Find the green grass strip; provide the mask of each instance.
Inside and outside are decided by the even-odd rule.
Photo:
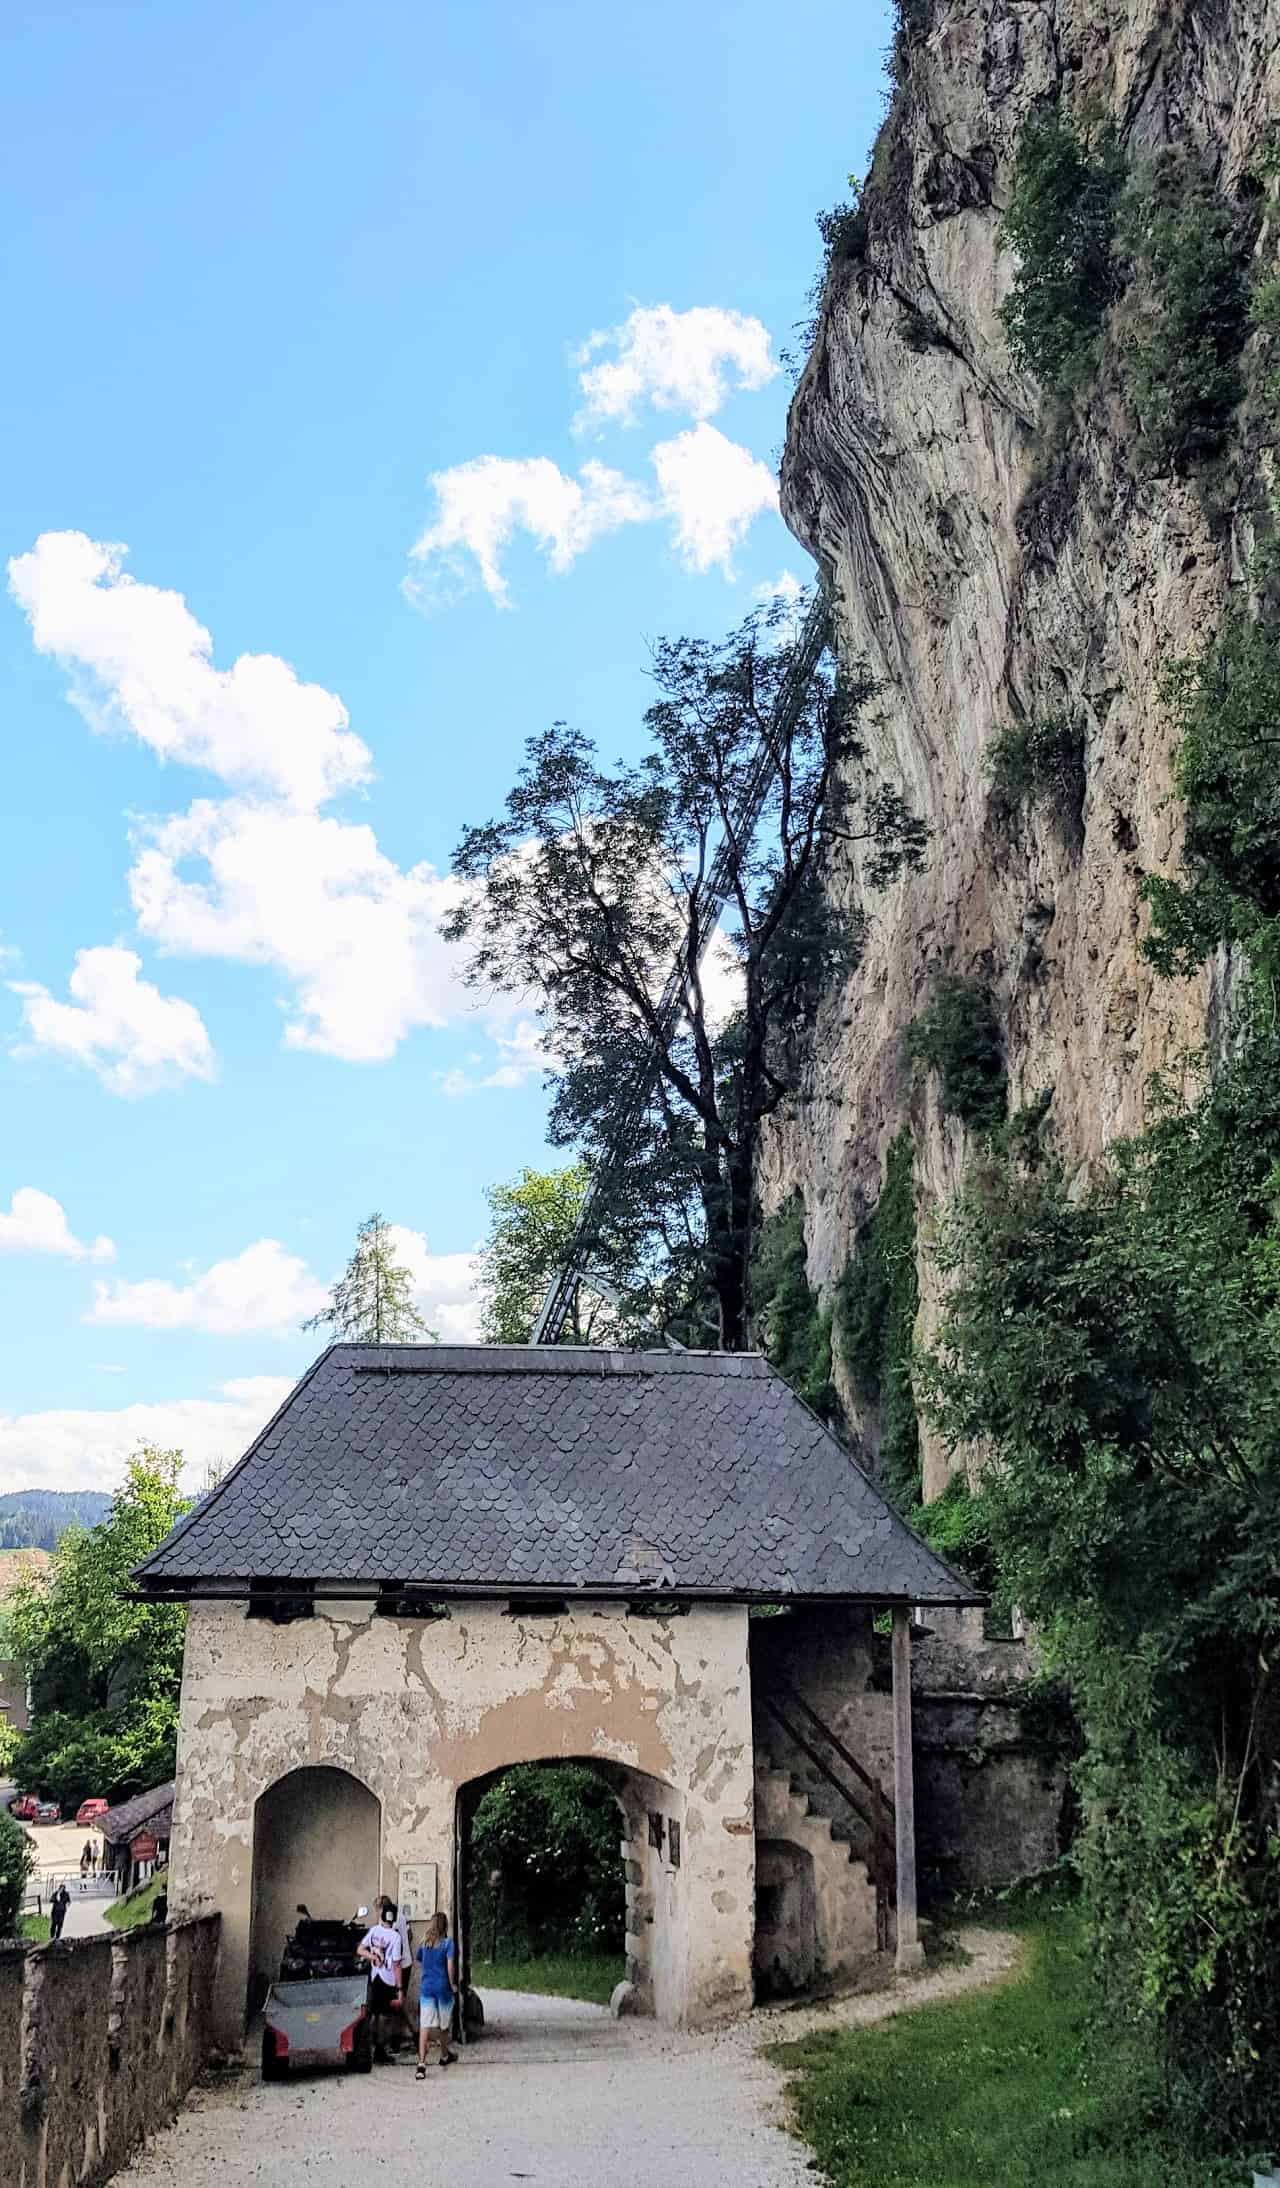
[[[1247,2166],[1198,2165],[1170,2150],[1154,2128],[1155,2095],[1133,2046],[1107,2024],[1084,1960],[1078,1919],[1068,1911],[1038,1919],[1028,1931],[1026,1973],[988,1991],[933,2004],[872,2027],[825,2031],[772,2047],[768,2055],[788,2072],[793,2121],[834,2188],[1199,2188],[1216,2181],[1248,2182]]]
[[[521,1961],[474,1961],[469,1975],[473,1986],[483,1996],[486,1990],[503,1990],[571,1998],[607,2005],[614,1987],[626,1974],[622,1957],[605,1955],[586,1956],[552,1956]]]

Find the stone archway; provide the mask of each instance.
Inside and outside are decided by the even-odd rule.
[[[756,1838],[756,1920],[754,1962],[757,2000],[800,1995],[812,1989],[818,1962],[817,1909],[814,1854],[808,1848],[782,1839]]]
[[[376,1796],[353,1774],[331,1765],[310,1765],[294,1769],[272,1783],[259,1795],[254,1807],[248,2009],[256,2012],[277,1969],[285,1938],[294,1925],[298,1902],[304,1902],[315,1916],[347,1917],[360,1904],[370,1904],[380,1887],[381,1805]]]
[[[619,1815],[619,1858],[622,1865],[626,1910],[625,1953],[627,1979],[635,1986],[637,2010],[674,2023],[684,2016],[686,1973],[690,1959],[691,1897],[682,1874],[686,1800],[677,1790],[664,1781],[595,1753],[565,1755],[558,1752],[544,1757],[521,1755],[459,1786],[456,1801],[454,1884],[455,1921],[465,1979],[476,1942],[469,1933],[469,1842],[472,1819],[484,1793],[520,1762],[581,1763],[591,1767],[612,1792]]]

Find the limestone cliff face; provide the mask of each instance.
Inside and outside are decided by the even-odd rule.
[[[829,279],[812,352],[794,395],[783,469],[783,512],[832,587],[841,656],[867,662],[881,682],[871,748],[932,829],[925,868],[871,903],[875,922],[864,965],[819,1014],[806,1089],[773,1131],[761,1171],[765,1204],[803,1192],[811,1278],[829,1286],[879,1192],[888,1143],[911,1120],[920,1229],[956,1188],[968,1153],[964,1129],[940,1113],[936,1087],[904,1063],[901,1035],[943,970],[989,981],[1006,1037],[1012,1105],[1051,1085],[1058,1141],[1082,1161],[1141,1122],[1150,1074],[1213,1036],[1222,981],[1159,982],[1141,957],[1141,875],[1176,865],[1178,816],[1170,801],[1170,731],[1155,689],[1160,666],[1211,632],[1251,553],[1260,463],[1232,449],[1210,478],[1143,475],[1133,463],[1135,429],[1107,355],[1066,433],[1048,434],[1037,387],[1013,370],[996,310],[1015,269],[997,239],[1018,131],[1036,102],[1059,92],[1077,113],[1112,115],[1135,162],[1174,144],[1198,153],[1229,197],[1241,189],[1269,119],[1280,115],[1280,0],[936,0],[914,4],[900,43],[899,85],[863,198],[865,240]],[[1081,837],[1069,841],[1049,811],[1029,807],[1012,826],[989,813],[987,751],[1002,725],[1052,714],[1074,715],[1085,727],[1086,786]],[[922,1251],[920,1334],[932,1325],[937,1285]],[[946,1480],[945,1454],[925,1441],[926,1494]],[[830,876],[835,895],[861,890],[854,857]]]

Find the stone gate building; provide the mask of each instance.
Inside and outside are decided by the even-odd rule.
[[[145,1594],[189,1601],[169,1898],[174,1914],[221,1913],[218,2025],[232,2039],[273,1971],[297,1901],[342,1914],[384,1889],[422,1914],[438,1903],[455,1912],[467,1952],[461,1854],[474,1802],[498,1772],[517,1761],[583,1759],[604,1773],[618,1800],[627,1882],[627,1958],[641,2004],[668,2022],[707,2023],[746,2010],[759,1983],[790,1988],[848,1973],[896,1937],[900,1965],[916,1959],[909,1654],[911,1607],[972,1605],[977,1596],[895,1515],[849,1455],[758,1356],[572,1349],[336,1345],[322,1354],[239,1463],[136,1572]],[[893,1610],[893,1687],[873,1672],[872,1615]],[[797,1756],[824,1800],[796,1786]]]

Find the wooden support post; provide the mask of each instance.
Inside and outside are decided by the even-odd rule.
[[[893,1607],[892,1670],[894,1742],[894,1792],[896,1827],[897,1915],[896,1967],[900,1973],[914,1970],[923,1963],[923,1951],[918,1935],[910,1658],[910,1612],[907,1606]]]

